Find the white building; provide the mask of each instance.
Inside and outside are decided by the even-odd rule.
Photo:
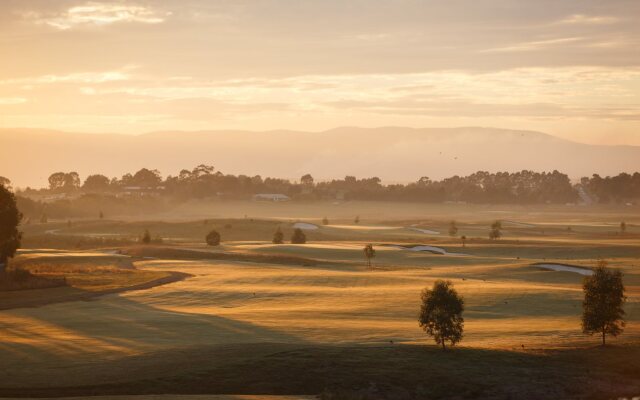
[[[289,197],[283,194],[256,194],[252,197],[254,201],[269,201],[278,202],[289,201],[290,199]]]

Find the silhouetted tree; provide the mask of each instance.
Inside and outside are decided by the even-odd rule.
[[[625,232],[626,234],[627,227],[626,222],[622,221],[620,224],[620,232],[624,234]]]
[[[17,228],[22,218],[22,215],[17,208],[15,195],[10,191],[4,185],[0,185],[0,271],[3,271],[8,259],[13,257],[20,244],[22,234]]]
[[[489,234],[489,238],[492,240],[496,240],[501,238],[502,236],[502,231],[501,233],[502,226],[501,221],[494,221],[496,222],[492,223],[491,228]]]
[[[131,185],[143,187],[157,187],[162,181],[162,179],[159,170],[150,170],[146,168],[142,168],[142,169],[138,171],[132,176],[129,174],[122,177],[123,184],[127,185]]]
[[[88,192],[94,192],[99,193],[104,192],[109,190],[110,186],[110,180],[106,176],[99,174],[95,174],[87,177],[84,182],[82,186],[83,191]]]
[[[99,214],[99,219],[103,219],[104,217],[103,211],[100,211]]]
[[[329,221],[327,217],[325,216],[322,220],[323,225],[329,225]]]
[[[355,225],[356,224],[359,224],[360,221],[360,217],[358,216],[356,216],[354,220]]]
[[[368,267],[371,268],[371,259],[375,257],[376,253],[374,248],[372,244],[367,244],[363,249],[366,260],[367,258]]]
[[[276,231],[274,233],[272,242],[275,244],[283,244],[284,242],[284,235],[280,227],[278,227]]]
[[[78,189],[80,186],[80,180],[79,176],[77,172],[71,172],[67,173],[61,172],[56,172],[51,175],[48,179],[49,185],[50,190],[55,191],[72,191]]]
[[[306,242],[306,236],[303,231],[299,228],[296,228],[293,233],[292,237],[291,238],[291,243],[294,244],[305,244]]]
[[[208,233],[206,237],[206,241],[207,245],[212,246],[217,246],[220,244],[221,238],[220,233],[215,230],[213,230]]]
[[[309,174],[304,174],[300,179],[301,184],[307,186],[312,186],[314,182],[314,178]]]
[[[141,239],[141,242],[144,244],[149,244],[151,241],[151,237],[150,233],[148,229],[145,229],[145,230]]]
[[[466,247],[466,243],[467,237],[464,235],[462,235],[461,238],[462,243],[462,247]]]
[[[622,333],[625,326],[623,305],[626,299],[624,293],[625,289],[622,280],[622,274],[620,270],[607,268],[607,263],[601,259],[598,266],[594,271],[593,275],[585,277],[583,284],[584,297],[583,304],[582,326],[583,332],[592,335],[596,333],[602,334],[602,345],[604,346],[606,342],[606,335],[609,334],[615,337]]]
[[[435,341],[445,349],[447,340],[453,346],[461,340],[463,334],[464,320],[462,315],[464,308],[464,300],[460,297],[450,281],[437,280],[431,289],[425,288],[421,295],[421,309],[419,319],[419,323],[428,335],[433,336]]]
[[[10,189],[11,187],[11,181],[7,178],[3,176],[0,176],[0,186],[4,186],[5,188]]]
[[[457,235],[458,231],[458,228],[455,220],[450,222],[449,231],[449,235],[453,237]]]

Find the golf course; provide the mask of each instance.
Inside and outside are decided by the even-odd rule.
[[[100,394],[102,399],[162,399],[165,393],[192,400],[207,393],[217,399],[320,398],[326,399],[361,398],[455,398],[612,398],[640,393],[640,217],[634,210],[568,206],[511,207],[364,202],[283,204],[240,202],[191,205],[188,216],[177,211],[144,218],[56,220],[22,226],[24,245],[11,263],[42,278],[65,280],[63,285],[0,293],[0,397],[81,397]],[[626,293],[626,327],[619,337],[609,337],[604,348],[597,337],[581,333],[582,281],[601,260],[622,271]],[[464,300],[464,333],[461,343],[444,351],[419,327],[420,292],[440,279],[451,281]],[[490,240],[486,234],[495,220],[502,221],[501,239]],[[221,234],[221,244],[209,247],[203,238],[212,228]],[[306,244],[288,243],[295,227],[306,234]],[[362,250],[368,243],[376,250],[369,266]],[[271,243],[276,229],[283,231],[284,244]],[[145,244],[138,239],[146,229],[154,239]],[[453,220],[458,232],[447,233]],[[621,220],[626,222],[625,233],[619,230]]]

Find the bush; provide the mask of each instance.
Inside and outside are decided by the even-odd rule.
[[[140,240],[143,244],[149,244],[151,241],[151,236],[149,231],[147,228],[144,233]]]
[[[207,235],[205,239],[208,246],[217,246],[220,244],[221,238],[220,233],[215,230],[211,230]]]
[[[291,243],[294,244],[305,244],[306,242],[306,236],[303,231],[299,228],[296,228],[293,233],[292,237],[291,238]]]
[[[284,242],[284,235],[280,228],[278,226],[278,228],[274,233],[272,241],[275,244],[283,244]]]
[[[0,273],[0,291],[9,291],[48,288],[68,285],[64,277],[59,278],[55,277],[46,277],[35,275],[26,270],[20,269],[12,269]]]

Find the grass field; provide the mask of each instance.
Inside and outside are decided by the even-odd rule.
[[[145,229],[163,238],[163,243],[144,247],[140,244],[79,250],[25,249],[13,263],[40,274],[63,274],[72,287],[0,293],[0,395],[27,396],[145,395],[145,399],[157,394],[318,395],[327,398],[605,398],[640,395],[640,235],[638,214],[607,209],[578,212],[575,208],[511,209],[507,211],[446,206],[433,210],[403,210],[396,219],[382,213],[377,220],[363,211],[358,226],[346,217],[354,210],[331,214],[333,205],[302,205],[288,218],[276,215],[279,205],[266,205],[263,215],[236,218],[152,219],[144,221],[74,221],[70,228],[65,222],[25,226],[26,241],[30,234],[60,244],[59,237],[121,237],[133,240]],[[623,271],[627,294],[627,328],[621,336],[609,339],[610,347],[598,348],[598,338],[583,335],[580,326],[583,275],[545,270],[533,264],[545,261],[592,267],[602,258]],[[420,291],[438,279],[450,279],[466,301],[464,338],[458,348],[442,353],[417,324]],[[272,232],[280,225],[287,238],[297,220],[318,224],[321,228],[307,232],[309,241],[306,245],[270,244]],[[58,301],[62,289],[104,294],[86,301]],[[485,239],[490,222],[503,218],[504,238],[496,242]],[[388,245],[433,245],[459,255],[441,255]],[[218,247],[205,247],[203,237],[212,228],[220,230],[224,242]],[[372,242],[377,252],[371,269],[366,266],[361,247]],[[464,248],[459,238],[445,234],[453,218],[468,239]],[[177,274],[188,278],[168,284],[138,286]],[[40,299],[40,307],[17,307],[28,297]],[[616,231],[622,219],[630,227],[625,235]],[[411,227],[433,230],[442,234],[422,234]],[[327,215],[333,225],[321,226],[321,218]]]

